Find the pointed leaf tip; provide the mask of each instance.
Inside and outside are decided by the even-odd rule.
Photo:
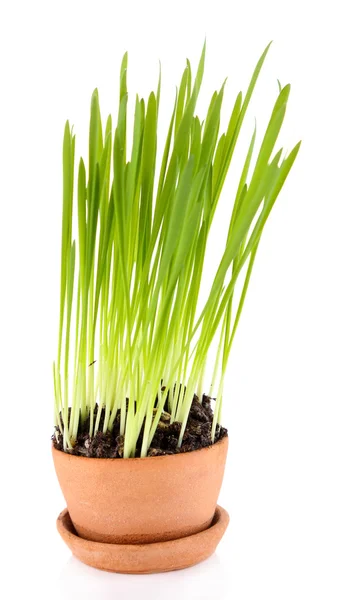
[[[128,65],[128,52],[126,51],[123,56],[121,63],[120,72],[122,77],[127,71]]]
[[[279,101],[282,105],[282,101],[285,103],[287,103],[288,99],[290,94],[291,86],[290,84],[286,84],[281,90],[278,97],[277,101]]]

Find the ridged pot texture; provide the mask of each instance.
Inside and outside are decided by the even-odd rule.
[[[53,448],[53,458],[56,472],[72,522],[78,535],[83,538],[92,541],[119,544],[134,544],[158,542],[177,539],[201,532],[209,527],[213,520],[224,473],[229,438],[225,437],[212,446],[191,452],[165,456],[124,459],[85,458],[62,452]]]

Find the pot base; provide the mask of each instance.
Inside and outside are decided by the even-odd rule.
[[[226,530],[229,522],[229,516],[226,510],[218,505],[211,526],[203,532],[175,540],[154,543],[133,545],[114,544],[95,542],[81,538],[76,533],[67,509],[61,512],[57,520],[57,528],[62,538],[72,552],[79,560],[88,565],[106,571],[131,574],[146,574],[164,572],[182,569],[192,566],[210,557],[215,551],[218,544]]]

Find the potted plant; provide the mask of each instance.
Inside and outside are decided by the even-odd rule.
[[[194,80],[188,60],[176,96],[159,168],[157,158],[160,81],[146,102],[136,97],[131,144],[127,138],[127,54],[121,64],[118,118],[114,127],[110,115],[103,128],[97,90],[92,94],[90,122],[88,168],[81,158],[75,175],[75,137],[67,121],[63,141],[63,198],[60,313],[57,359],[53,366],[55,401],[54,465],[68,507],[58,518],[58,531],[79,559],[99,568],[121,572],[153,572],[187,567],[212,554],[227,527],[229,516],[217,503],[224,472],[228,440],[221,418],[225,371],[264,226],[299,150],[299,144],[287,155],[273,151],[284,119],[290,86],[281,87],[254,164],[255,127],[244,160],[221,257],[203,306],[199,306],[200,288],[209,232],[251,97],[268,49],[260,57],[245,95],[237,95],[226,131],[219,135],[224,86],[213,94],[204,122],[194,115],[203,76],[205,53],[204,47]],[[206,388],[206,359],[215,344],[216,353],[210,387]]]

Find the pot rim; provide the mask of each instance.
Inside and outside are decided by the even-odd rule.
[[[52,444],[52,454],[60,453],[74,460],[93,461],[99,462],[102,461],[121,463],[129,461],[132,463],[135,461],[158,461],[174,459],[180,460],[184,457],[190,455],[194,455],[197,453],[213,451],[220,446],[225,444],[228,445],[228,434],[215,443],[208,446],[187,452],[172,454],[168,455],[125,458],[101,458],[81,456],[59,450]]]

